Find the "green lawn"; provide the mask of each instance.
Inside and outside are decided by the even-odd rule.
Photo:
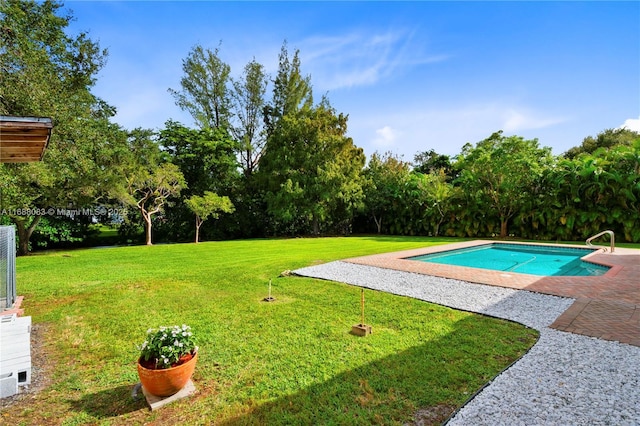
[[[12,417],[14,424],[220,424],[224,425],[331,424],[402,424],[410,421],[418,408],[438,411],[437,422],[525,352],[535,342],[538,332],[513,323],[492,319],[407,298],[367,290],[367,323],[373,326],[374,334],[364,338],[349,334],[351,326],[359,322],[360,289],[342,284],[298,277],[277,277],[283,271],[348,257],[407,249],[452,241],[445,239],[397,237],[353,237],[337,238],[252,240],[69,251],[18,258],[18,293],[25,296],[24,309],[46,336],[41,342],[46,354],[50,384],[34,396],[2,409],[2,420]],[[199,339],[200,357],[194,378],[198,393],[189,399],[150,413],[143,401],[130,398],[136,379],[137,344],[141,343],[148,328],[185,323],[191,326]],[[274,303],[264,303],[269,279],[273,279]]]

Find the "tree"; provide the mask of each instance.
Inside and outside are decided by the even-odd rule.
[[[264,115],[267,138],[264,154],[259,162],[259,171],[268,211],[275,220],[274,228],[288,228],[291,233],[309,230],[317,235],[322,227],[331,226],[345,230],[349,227],[353,214],[363,206],[362,177],[361,173],[365,158],[362,150],[354,146],[353,141],[345,135],[347,127],[347,116],[335,112],[325,97],[318,106],[313,106],[313,99],[309,76],[303,77],[300,70],[299,50],[289,59],[286,42],[282,46],[279,58],[279,68],[274,83],[272,100],[264,109]]]
[[[214,128],[191,129],[169,119],[159,134],[158,143],[169,157],[171,162],[177,165],[185,178],[188,189],[186,195],[201,194],[205,191],[211,190],[217,193],[228,193],[238,176],[238,163],[235,153],[237,145],[231,138],[225,129]]]
[[[199,243],[199,234],[201,225],[210,216],[215,219],[219,219],[220,213],[231,213],[235,211],[235,209],[229,198],[225,196],[220,196],[212,192],[208,191],[202,196],[195,195],[185,200],[185,204],[193,211],[196,217],[196,224],[195,243]]]
[[[233,89],[232,93],[234,116],[234,124],[231,129],[235,138],[240,144],[240,151],[241,165],[246,176],[252,175],[257,168],[259,160],[263,152],[266,136],[263,130],[263,119],[262,114],[265,103],[265,95],[268,82],[262,65],[254,60],[246,64],[241,80],[233,80]]]
[[[145,226],[146,242],[147,245],[152,245],[152,216],[162,211],[170,196],[178,196],[180,191],[184,186],[184,179],[177,166],[170,163],[165,163],[153,172],[145,171],[141,171],[127,178],[128,191],[130,196],[124,200],[130,204],[137,207],[144,221]]]
[[[383,220],[386,218],[392,218],[399,213],[397,208],[403,196],[403,192],[409,179],[410,173],[409,165],[390,152],[386,153],[382,156],[376,152],[372,156],[367,167],[363,172],[367,183],[365,187],[365,199],[366,211],[374,220],[378,234],[382,233],[383,227]]]
[[[433,218],[430,222],[433,226],[433,235],[440,236],[440,227],[445,222],[447,215],[452,213],[453,207],[453,202],[456,198],[457,194],[457,189],[452,183],[448,182],[448,177],[444,168],[427,174],[421,174],[421,178],[418,183],[418,188],[425,193],[426,198],[429,205],[428,211]]]
[[[344,224],[350,220],[354,212],[363,207],[363,184],[362,169],[366,160],[363,151],[355,146],[351,138],[345,136],[347,128],[347,117],[338,113],[325,102],[314,108],[305,108],[295,114],[291,113],[282,117],[273,135],[267,142],[265,153],[260,164],[260,172],[266,184],[266,197],[268,212],[283,226],[293,226],[292,231],[301,231],[307,225],[315,235],[319,234],[322,226]]]
[[[64,32],[73,18],[71,14],[60,16],[61,3],[51,0],[40,2],[25,0],[5,0],[0,3],[0,21],[2,46],[0,50],[0,68],[2,72],[2,84],[0,88],[0,110],[1,114],[24,115],[37,113],[53,115],[57,108],[63,110],[54,116],[56,124],[63,118],[68,119],[67,114],[72,114],[84,109],[88,111],[94,108],[101,109],[105,106],[87,90],[95,83],[95,76],[105,63],[107,52],[100,49],[97,43],[92,42],[84,31],[73,39]]]
[[[442,170],[445,175],[453,179],[453,169],[451,163],[450,156],[439,154],[432,149],[431,150],[418,153],[414,156],[414,171],[425,174],[438,174]]]
[[[111,123],[106,119],[94,119],[81,123],[61,124],[69,127],[55,129],[55,142],[50,142],[42,162],[27,164],[0,164],[0,187],[1,209],[10,212],[11,219],[16,226],[18,233],[18,252],[22,255],[28,253],[32,235],[57,233],[68,236],[68,228],[84,232],[91,217],[77,218],[64,222],[64,214],[57,219],[58,211],[70,209],[75,210],[96,211],[97,207],[114,206],[114,200],[110,194],[122,179],[121,166],[124,157],[129,155],[126,145],[126,133],[117,125]],[[15,214],[21,212],[36,212],[36,214]],[[39,247],[45,247],[44,242],[40,238]],[[69,139],[61,140],[61,134]],[[42,221],[46,214],[48,220]],[[68,133],[69,129],[73,129],[73,133]]]
[[[185,179],[186,188],[181,191],[181,196],[186,199],[193,195],[200,195],[207,191],[231,197],[236,202],[235,194],[240,176],[239,167],[236,155],[237,143],[233,140],[225,129],[217,128],[208,128],[196,129],[188,128],[179,123],[169,120],[159,134],[158,142],[169,161],[178,166]],[[187,241],[193,239],[192,213],[184,203],[174,203],[165,208],[163,220],[156,228],[156,235],[161,238],[167,238],[174,241]]]
[[[219,56],[219,47],[213,51],[204,48],[200,45],[195,45],[183,62],[184,75],[181,80],[181,91],[169,89],[170,93],[174,96],[177,105],[182,109],[189,112],[199,127],[204,128],[228,128],[231,116],[231,101],[228,84],[230,80],[230,66],[222,61]]]
[[[601,132],[594,138],[591,136],[586,137],[580,146],[571,148],[563,155],[565,158],[572,159],[583,153],[587,153],[591,154],[600,148],[609,148],[620,145],[630,146],[633,141],[640,139],[640,133],[624,128],[620,129],[607,129]]]
[[[583,239],[609,228],[628,241],[637,241],[640,237],[640,156],[640,139],[628,145],[624,144],[616,145],[610,148],[600,148],[591,154],[583,153],[572,159],[562,158],[554,168],[547,173],[547,179],[555,190],[549,191],[549,198],[543,203],[546,222],[555,229],[555,224],[561,225],[556,231],[560,238],[569,239]]]
[[[103,50],[84,33],[71,37],[64,32],[74,16],[61,13],[62,3],[49,0],[42,2],[14,0],[0,1],[0,67],[3,82],[0,86],[0,113],[7,115],[52,117],[54,128],[43,162],[27,164],[6,164],[2,166],[3,207],[15,211],[28,209],[42,212],[57,206],[83,207],[100,199],[114,180],[110,175],[114,172],[109,166],[120,150],[118,146],[124,139],[119,128],[108,121],[115,110],[89,92],[95,81],[95,76],[105,63],[107,52]],[[18,229],[19,254],[27,254],[31,236],[43,215],[12,215],[11,219]]]
[[[127,163],[123,166],[125,170],[125,178],[116,195],[126,204],[136,208],[139,212],[143,220],[145,229],[145,240],[147,245],[152,245],[152,219],[154,215],[163,211],[165,206],[171,198],[179,195],[181,190],[186,186],[184,177],[180,171],[179,167],[174,164],[167,162],[167,156],[152,138],[153,132],[149,130],[136,129],[130,133],[129,142],[131,155],[127,159]]]
[[[540,178],[544,170],[552,161],[550,148],[539,148],[538,140],[526,140],[518,136],[505,137],[500,130],[474,146],[466,144],[455,165],[461,173],[455,183],[460,186],[462,193],[468,196],[466,209],[478,213],[478,218],[488,213],[495,214],[500,221],[500,237],[505,238],[508,234],[508,221],[521,211],[531,193],[535,181]]]
[[[274,133],[278,123],[281,118],[299,111],[305,108],[310,109],[313,104],[312,88],[310,82],[310,76],[303,77],[300,68],[299,50],[295,51],[292,59],[289,58],[286,41],[282,46],[279,56],[279,66],[277,75],[273,82],[274,85],[271,103],[264,108],[264,118],[267,135],[267,139]]]

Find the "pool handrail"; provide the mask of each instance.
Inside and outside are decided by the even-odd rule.
[[[615,249],[615,236],[613,231],[609,230],[605,230],[591,237],[586,240],[586,245],[588,246],[592,246],[594,245],[590,242],[593,240],[605,234],[609,234],[611,239],[611,253],[613,253]],[[603,249],[606,251],[606,248]]]

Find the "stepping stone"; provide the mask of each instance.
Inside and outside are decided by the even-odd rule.
[[[154,411],[164,406],[192,395],[196,392],[196,388],[191,379],[185,386],[185,387],[175,394],[167,397],[161,397],[154,395],[150,394],[142,385],[141,387],[142,391],[151,410]]]

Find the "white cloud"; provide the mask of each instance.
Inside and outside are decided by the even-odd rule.
[[[373,85],[383,79],[395,74],[401,69],[423,64],[439,62],[447,60],[449,56],[441,54],[428,54],[414,41],[412,32],[405,30],[396,29],[374,34],[356,31],[339,36],[313,37],[302,41],[299,47],[303,66],[306,70],[310,70],[313,77],[313,82],[322,90],[331,90],[342,88]]]
[[[385,126],[381,128],[374,131],[377,136],[372,143],[374,146],[384,148],[394,146],[398,136],[399,136],[399,132],[395,130],[389,126]]]
[[[458,155],[463,145],[467,143],[475,144],[499,130],[504,130],[506,136],[517,134],[527,139],[540,138],[541,146],[548,146],[549,140],[541,137],[548,133],[555,134],[560,132],[560,125],[568,123],[569,119],[548,116],[532,108],[511,105],[507,102],[480,102],[461,105],[447,105],[416,107],[409,106],[405,109],[392,112],[376,110],[367,115],[350,115],[349,124],[349,132],[356,145],[363,147],[367,156],[376,151],[392,149],[398,155],[411,159],[416,153],[433,149],[440,154]],[[386,125],[380,127],[381,122]],[[375,137],[370,136],[375,132]]]
[[[545,128],[564,122],[565,118],[552,117],[525,109],[521,110],[508,109],[502,113],[504,120],[502,129],[508,132],[514,132],[524,130]]]
[[[625,128],[632,131],[640,133],[640,115],[638,119],[627,119],[620,128]]]

